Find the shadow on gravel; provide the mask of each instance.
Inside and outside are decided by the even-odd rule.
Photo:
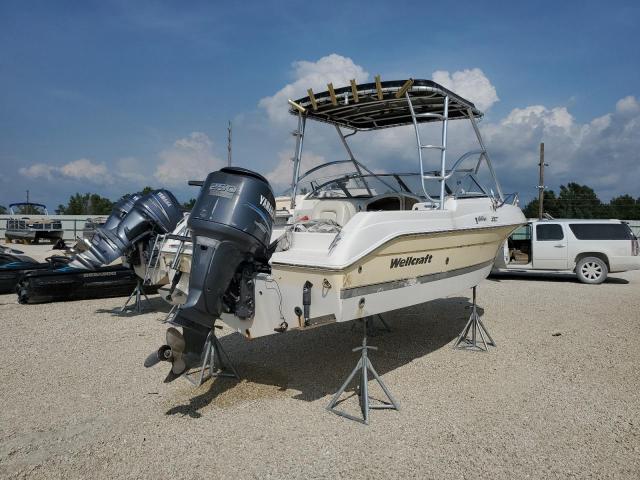
[[[146,298],[142,300],[142,312],[139,313],[133,310],[134,302],[133,298],[129,303],[125,312],[121,311],[122,308],[127,300],[127,297],[122,297],[122,305],[114,308],[106,308],[96,309],[94,313],[101,314],[111,314],[112,316],[127,317],[135,316],[141,314],[154,312],[169,313],[171,307],[168,303],[158,296],[152,296],[147,302]]]
[[[499,282],[502,280],[522,280],[537,281],[558,282],[581,283],[576,275],[565,273],[551,273],[529,272],[510,272],[506,273],[492,273],[488,278],[489,281]],[[630,282],[625,279],[613,277],[607,277],[603,283],[608,284],[627,284]]]
[[[176,405],[167,411],[166,415],[187,415],[194,418],[201,417],[200,410],[215,401],[217,397],[234,389],[246,391],[246,383],[275,386],[281,392],[288,390],[299,391],[293,398],[305,401],[313,401],[336,392],[359,359],[360,352],[352,352],[352,348],[361,346],[363,325],[358,321],[333,324],[305,331],[291,331],[285,334],[276,334],[248,341],[239,334],[232,334],[221,338],[221,342],[237,369],[242,380],[219,378],[209,381],[202,387],[208,390],[191,398],[188,404]],[[465,296],[437,300],[413,307],[384,314],[384,318],[391,328],[391,332],[384,331],[379,321],[374,322],[377,329],[375,336],[369,335],[368,343],[380,349],[369,354],[372,362],[379,374],[383,375],[447,345],[460,334],[469,317],[471,303]],[[477,311],[481,314],[485,311],[479,307]]]

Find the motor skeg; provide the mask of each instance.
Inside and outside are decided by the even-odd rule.
[[[171,322],[183,327],[185,345],[184,359],[187,367],[195,364],[200,358],[207,335],[222,312],[233,312],[241,318],[247,318],[253,315],[253,281],[257,269],[268,266],[269,248],[275,210],[275,200],[273,192],[267,180],[259,174],[242,168],[227,167],[208,175],[203,185],[188,222],[193,238],[193,251],[188,298]]]

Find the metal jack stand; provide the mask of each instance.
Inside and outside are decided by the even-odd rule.
[[[142,296],[150,305],[150,301],[145,292],[144,291],[142,279],[138,279],[136,287],[129,297],[124,305],[120,310],[120,313],[124,313],[124,312],[129,310],[138,313],[142,313],[144,309],[142,305]],[[128,308],[129,302],[134,298],[135,298],[134,302],[131,307]]]
[[[369,409],[392,409],[399,410],[400,408],[398,403],[394,398],[374,368],[368,357],[368,349],[377,350],[377,347],[367,346],[367,318],[363,319],[364,325],[364,332],[362,346],[353,349],[353,351],[361,351],[361,357],[356,366],[329,403],[327,409],[336,414],[352,420],[366,424],[369,424]],[[353,379],[360,372],[359,386],[356,389],[363,418],[356,417],[335,408],[339,401],[340,396],[344,393],[347,387]],[[389,401],[373,405],[370,404],[371,399],[368,392],[368,375],[369,371],[373,377],[379,384]]]
[[[180,308],[180,305],[173,305],[168,313],[166,318],[164,319],[163,323],[170,323],[174,318],[177,314]]]
[[[240,379],[236,369],[231,362],[229,357],[215,334],[215,328],[223,328],[215,324],[207,337],[203,350],[204,358],[200,370],[190,373],[186,372],[182,375],[197,388],[210,378],[217,377],[228,377]]]
[[[473,301],[471,314],[468,321],[453,347],[455,349],[463,349],[475,351],[488,351],[488,346],[496,347],[496,344],[483,324],[477,311],[476,296],[476,285],[472,289],[473,293],[472,297]],[[483,348],[478,342],[478,332],[485,347]],[[489,341],[485,341],[485,334]],[[469,332],[471,332],[471,338],[469,338]]]

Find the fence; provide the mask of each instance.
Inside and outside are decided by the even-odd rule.
[[[75,240],[79,235],[81,238],[88,216],[86,215],[50,215],[48,218],[61,221],[64,234],[63,237],[66,240]],[[7,224],[7,219],[12,218],[10,215],[0,215],[0,238],[4,238]]]

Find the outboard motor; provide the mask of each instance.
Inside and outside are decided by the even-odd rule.
[[[167,343],[147,358],[144,365],[149,367],[163,360],[172,362],[172,369],[166,381],[172,380],[201,361],[202,352],[207,337],[221,313],[232,313],[241,318],[250,318],[254,313],[254,279],[257,272],[266,270],[271,253],[269,247],[275,211],[275,199],[268,181],[258,173],[243,168],[227,167],[209,174],[203,185],[188,222],[193,237],[193,252],[187,300],[170,323],[183,327],[183,333],[172,327],[167,331]]]
[[[85,251],[77,254],[69,264],[69,268],[88,269],[94,269],[111,263],[118,258],[128,253],[137,242],[149,236],[153,233],[163,234],[171,232],[182,218],[183,214],[180,204],[171,192],[161,189],[142,196],[138,194],[124,198],[115,205],[111,214],[104,226],[97,228]]]
[[[122,197],[113,207],[110,215],[102,226],[102,228],[111,231],[115,229],[121,221],[131,210],[136,202],[138,200],[144,196],[140,193],[135,193],[133,194],[128,194]]]

